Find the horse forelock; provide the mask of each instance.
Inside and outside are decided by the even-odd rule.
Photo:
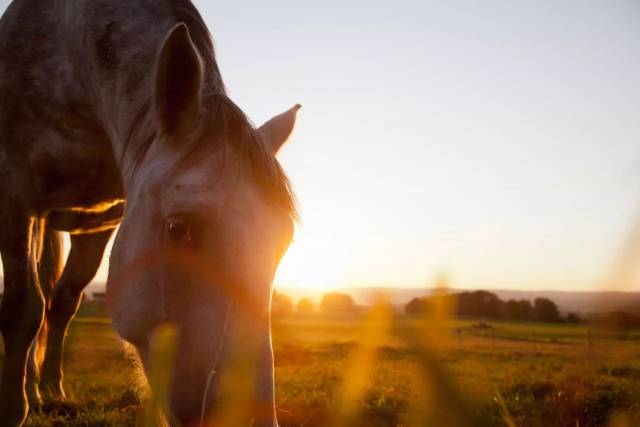
[[[287,177],[274,155],[269,151],[260,134],[240,108],[223,93],[209,95],[203,99],[201,113],[195,126],[190,134],[181,139],[180,159],[176,163],[172,172],[180,171],[190,166],[193,160],[199,158],[208,153],[219,152],[230,149],[236,153],[240,162],[240,166],[250,173],[267,198],[286,211],[293,220],[298,220],[297,206],[294,193]]]

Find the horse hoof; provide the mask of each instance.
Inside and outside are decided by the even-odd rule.
[[[43,387],[41,390],[41,399],[44,404],[52,404],[64,402],[68,400],[64,390],[56,388]]]
[[[37,387],[33,388],[27,386],[26,392],[28,404],[30,410],[38,410],[42,404],[42,400],[41,396]]]
[[[66,401],[48,401],[41,406],[41,412],[51,417],[51,416],[67,418],[72,418],[77,417],[78,413],[78,409],[76,405]]]

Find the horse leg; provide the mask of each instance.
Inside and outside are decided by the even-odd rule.
[[[61,400],[66,398],[63,386],[63,367],[62,363],[64,339],[69,324],[79,305],[84,288],[92,280],[100,265],[105,247],[114,229],[109,230],[93,233],[71,235],[71,249],[61,277],[54,291],[49,309],[46,315],[49,330],[47,345],[41,372],[41,387],[51,398]]]
[[[38,272],[40,287],[43,293],[45,302],[45,308],[49,306],[53,291],[62,271],[62,241],[60,233],[52,229],[47,222],[43,235],[42,246],[42,250],[38,264]],[[48,325],[45,317],[40,328],[39,332],[31,345],[27,361],[26,392],[30,408],[38,407],[41,402],[39,389],[40,375],[40,370],[47,345]]]
[[[14,205],[0,211],[0,219],[3,226],[0,230],[0,252],[2,256],[4,272],[4,295],[0,312],[0,325],[5,347],[5,354],[0,385],[0,419],[4,426],[20,426],[26,417],[28,409],[28,405],[25,394],[25,381],[27,354],[41,325],[44,311],[44,299],[38,282],[37,262],[41,248],[43,222],[30,216],[25,211],[21,212]]]

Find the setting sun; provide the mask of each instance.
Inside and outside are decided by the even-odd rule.
[[[348,251],[336,241],[315,239],[311,236],[301,232],[295,238],[279,267],[274,282],[277,286],[281,286],[305,289],[322,290],[334,289],[344,283],[345,277],[346,260],[349,256]]]

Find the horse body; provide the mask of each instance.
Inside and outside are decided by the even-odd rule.
[[[227,339],[217,326],[226,325],[234,298],[218,288],[242,287],[267,313],[271,282],[278,259],[290,240],[291,210],[287,184],[272,156],[291,133],[298,106],[254,131],[239,110],[226,97],[208,30],[192,4],[186,0],[139,0],[126,2],[106,0],[14,0],[0,22],[0,223],[0,247],[4,268],[5,297],[0,312],[0,322],[6,351],[0,390],[0,417],[10,425],[20,425],[26,416],[25,387],[30,404],[39,404],[38,384],[55,397],[63,397],[61,351],[66,328],[77,307],[82,290],[95,274],[106,244],[115,226],[124,218],[114,246],[109,275],[110,310],[118,333],[137,347],[145,364],[153,328],[165,322],[178,323],[182,350],[178,352],[172,403],[177,418],[184,423],[193,422],[214,355]],[[146,256],[175,249],[209,261],[215,259],[215,279],[178,277],[165,266],[146,267],[143,273],[130,267]],[[272,403],[265,425],[274,425],[272,360],[268,324],[256,337],[262,344],[262,399]],[[60,231],[71,232],[71,251],[63,271],[60,264]],[[171,233],[187,228],[189,241],[174,239]],[[216,234],[209,233],[210,217],[217,217]],[[186,281],[193,283],[188,294],[177,285]],[[199,160],[188,159],[191,151],[199,151]],[[195,230],[201,234],[195,246]]]
[[[109,137],[101,123],[101,114],[96,107],[97,94],[92,82],[87,81],[89,63],[79,64],[78,46],[85,37],[77,29],[77,25],[60,25],[56,7],[72,7],[83,2],[51,2],[19,1],[11,4],[4,16],[0,30],[0,94],[0,113],[1,145],[11,163],[19,162],[25,167],[21,170],[13,166],[11,179],[16,181],[14,201],[23,197],[22,205],[31,210],[43,212],[58,208],[90,207],[123,198],[122,186]]]

